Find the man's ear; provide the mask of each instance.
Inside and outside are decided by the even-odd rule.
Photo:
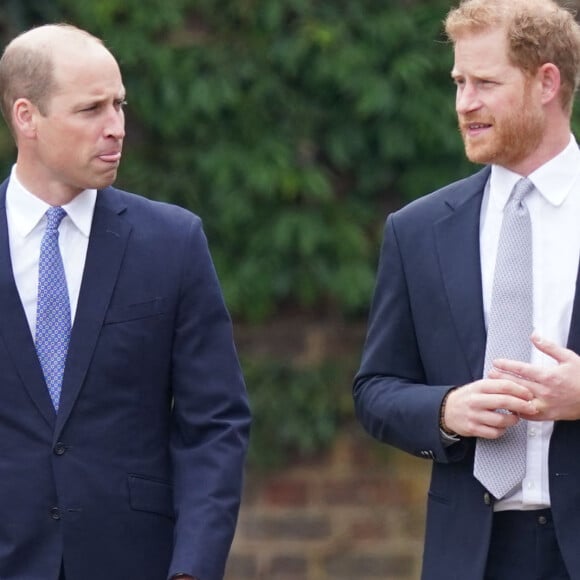
[[[544,63],[538,70],[538,78],[541,84],[541,100],[542,104],[547,104],[557,98],[559,94],[561,85],[561,77],[560,72],[557,66],[551,63]]]
[[[36,134],[36,120],[38,115],[40,114],[37,107],[29,100],[24,98],[20,98],[15,101],[12,109],[13,125],[15,132],[25,138],[34,138]]]

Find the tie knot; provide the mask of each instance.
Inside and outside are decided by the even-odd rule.
[[[521,204],[523,199],[534,189],[534,184],[527,178],[520,178],[516,183],[512,190],[510,197],[510,201],[517,205]]]
[[[59,206],[54,207],[50,207],[46,213],[47,219],[47,230],[57,230],[63,218],[67,215],[65,210]]]

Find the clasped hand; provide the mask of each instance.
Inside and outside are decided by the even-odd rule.
[[[492,368],[487,377],[456,389],[448,395],[445,411],[444,421],[447,428],[460,435],[488,438],[497,438],[522,418],[533,421],[554,420],[571,420],[580,419],[580,357],[572,351],[540,337],[534,333],[531,338],[533,346],[556,361],[556,366],[543,367],[517,361],[502,359],[495,360]],[[508,412],[497,412],[498,408]]]

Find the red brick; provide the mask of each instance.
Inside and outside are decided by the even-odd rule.
[[[264,501],[268,504],[281,507],[304,507],[309,503],[308,484],[303,481],[287,479],[289,480],[275,480],[268,483],[265,487],[263,492],[264,496]]]
[[[302,556],[285,555],[283,556],[278,556],[273,559],[270,566],[270,572],[267,578],[292,578],[292,580],[296,580],[299,578],[307,578],[308,564],[306,558]]]
[[[288,540],[301,541],[320,540],[329,537],[331,532],[331,528],[328,516],[296,515],[283,517],[267,516],[244,517],[238,527],[240,533],[244,534],[246,538],[254,540]]]
[[[343,553],[328,557],[325,566],[328,577],[337,580],[352,580],[373,579],[382,580],[387,579],[391,580],[411,578],[413,567],[413,559],[407,556],[399,555],[394,556],[370,554]]]
[[[225,580],[255,580],[257,577],[257,566],[256,557],[249,555],[243,555],[232,553],[230,556],[226,567]]]
[[[399,504],[407,499],[401,487],[388,478],[367,478],[361,477],[360,479],[330,480],[325,483],[323,493],[325,501],[331,505],[367,505],[374,506],[392,504]]]
[[[384,517],[376,517],[360,518],[360,517],[354,520],[349,527],[350,529],[350,533],[354,540],[377,540],[385,538],[388,536],[388,531],[386,527],[386,523]]]

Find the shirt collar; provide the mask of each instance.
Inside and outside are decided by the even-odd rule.
[[[16,173],[16,165],[13,166],[7,189],[6,198],[6,207],[13,217],[14,226],[22,237],[29,235],[42,219],[50,206],[45,202],[27,190],[18,179]],[[96,189],[87,189],[78,194],[72,201],[63,206],[72,222],[83,235],[88,238],[91,227],[97,193]]]
[[[580,175],[580,150],[575,138],[571,135],[570,140],[566,148],[560,153],[530,174],[528,177],[542,196],[551,204],[556,207],[560,206],[571,192]],[[504,207],[515,184],[522,176],[498,165],[492,165],[490,180],[490,191],[495,204]]]

